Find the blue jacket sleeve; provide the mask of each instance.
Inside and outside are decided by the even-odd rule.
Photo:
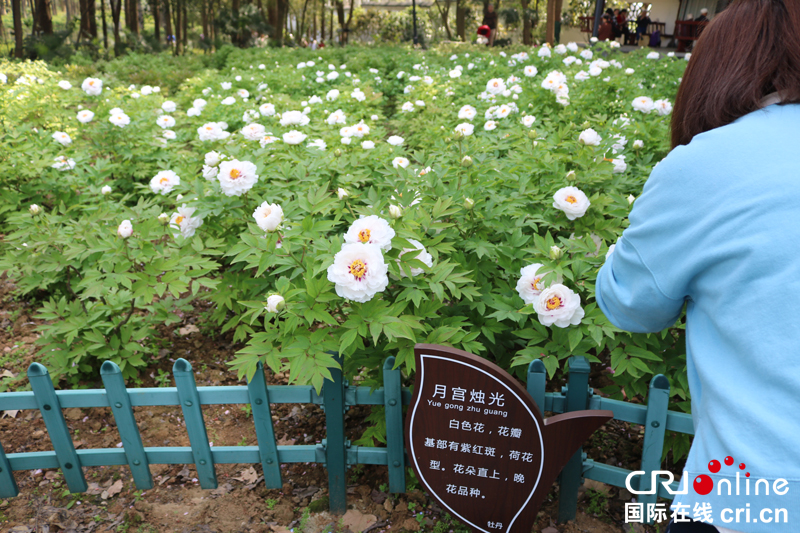
[[[657,332],[673,325],[680,315],[684,299],[674,299],[664,294],[654,276],[633,244],[626,241],[623,236],[618,242],[615,249],[601,269],[596,280],[596,300],[599,306],[610,322],[621,329],[637,333]]]

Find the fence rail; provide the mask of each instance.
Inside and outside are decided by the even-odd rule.
[[[411,390],[401,387],[401,371],[393,368],[395,357],[388,357],[384,364],[384,388],[349,387],[340,370],[331,371],[333,380],[326,380],[320,396],[311,386],[267,386],[261,363],[252,380],[245,386],[197,387],[190,362],[179,358],[172,367],[176,387],[127,389],[118,366],[107,360],[100,370],[105,389],[56,391],[46,367],[34,362],[27,371],[33,390],[29,392],[0,393],[0,410],[40,410],[53,446],[53,451],[6,454],[0,442],[0,497],[13,497],[19,494],[13,471],[60,468],[71,493],[87,491],[83,467],[128,465],[138,490],[146,490],[154,487],[149,464],[195,464],[201,488],[212,489],[217,487],[215,464],[261,464],[267,488],[281,488],[280,464],[312,462],[324,465],[328,471],[330,511],[343,514],[346,509],[346,467],[360,464],[387,465],[389,492],[401,493],[406,491],[403,407],[411,402]],[[614,412],[614,419],[645,426],[641,469],[648,474],[634,479],[631,486],[641,491],[650,489],[649,471],[660,469],[665,432],[670,431],[694,434],[691,415],[668,411],[669,383],[663,375],[651,379],[647,406],[600,397],[588,386],[589,364],[585,357],[572,357],[569,362],[569,381],[560,392],[545,393],[546,371],[541,361],[533,361],[528,368],[527,389],[542,411],[558,413],[587,409],[606,409]],[[327,437],[315,445],[276,445],[270,404],[300,403],[321,405],[325,412]],[[111,407],[123,445],[122,448],[75,450],[62,409],[74,408]],[[559,522],[570,520],[576,515],[578,489],[586,478],[623,488],[630,470],[594,462],[579,450],[563,470],[560,479]],[[258,446],[210,446],[201,405],[244,404],[250,405],[257,438]],[[132,408],[142,406],[181,406],[191,447],[144,447]],[[388,438],[386,447],[353,446],[345,439],[344,412],[354,405],[384,405]],[[661,485],[655,495],[640,495],[640,503],[654,503],[657,497],[673,498]]]

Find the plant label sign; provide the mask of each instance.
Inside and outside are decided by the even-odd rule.
[[[488,533],[529,533],[542,502],[562,468],[581,445],[596,429],[613,417],[612,411],[580,411],[563,414],[544,420],[537,406],[525,389],[509,374],[493,363],[464,351],[436,345],[419,344],[415,347],[416,369],[415,393],[406,419],[406,447],[413,469],[424,487],[445,509],[474,531]]]

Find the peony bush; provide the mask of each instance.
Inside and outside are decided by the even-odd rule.
[[[390,354],[407,373],[414,372],[413,345],[419,342],[447,344],[481,355],[522,376],[529,361],[540,358],[553,378],[571,355],[586,355],[609,379],[606,394],[628,398],[644,394],[652,374],[668,375],[677,407],[689,410],[682,324],[654,336],[624,333],[607,322],[594,301],[594,277],[627,223],[627,216],[653,166],[667,154],[670,110],[686,61],[675,57],[648,58],[643,51],[624,54],[604,44],[585,49],[572,43],[562,48],[445,48],[425,52],[378,48],[275,51],[260,49],[230,51],[219,68],[197,72],[175,90],[129,83],[130,79],[55,73],[42,63],[0,64],[6,82],[0,86],[2,202],[0,220],[5,233],[2,262],[23,293],[40,301],[42,354],[54,361],[56,373],[78,379],[111,358],[133,376],[153,355],[156,325],[177,323],[194,298],[213,303],[206,320],[244,345],[230,365],[242,377],[251,376],[260,360],[275,371],[289,370],[292,381],[320,386],[337,364],[330,352],[342,353],[347,377],[379,386],[381,363]],[[381,438],[379,427],[364,438]]]

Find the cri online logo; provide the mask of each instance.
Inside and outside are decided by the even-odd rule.
[[[659,481],[670,495],[683,494],[688,494],[688,477],[684,470],[680,490],[674,490],[670,487],[674,480],[674,474],[669,471],[656,470],[651,472],[650,490],[636,490],[632,487],[631,483],[634,476],[646,475],[646,471],[632,471],[626,478],[626,488],[633,494],[653,494],[657,492],[658,477],[664,475],[667,479]],[[693,480],[693,490],[700,495],[708,495],[714,490],[714,480],[706,474],[700,474]],[[773,492],[777,495],[785,495],[788,491],[788,482],[783,479],[775,479],[773,486]],[[708,470],[713,474],[719,473],[722,467],[721,463],[716,459],[708,462]],[[755,495],[759,495],[759,484],[766,484],[765,491],[769,494],[769,482],[764,479],[758,479],[755,486]],[[746,485],[746,495],[750,495],[750,473],[745,471]],[[723,459],[726,466],[731,466],[735,463],[733,456],[728,456]],[[722,478],[720,485],[727,484],[727,493],[731,495],[731,481]],[[739,495],[739,486],[740,472],[736,471],[736,494]],[[743,472],[746,468],[745,463],[738,463],[738,470]],[[723,486],[718,486],[718,493],[722,493]]]

